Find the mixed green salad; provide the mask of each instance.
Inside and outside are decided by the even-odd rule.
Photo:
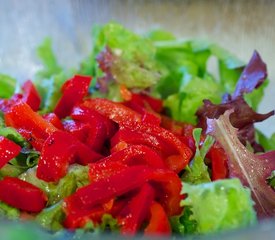
[[[195,40],[179,40],[172,34],[159,29],[139,36],[115,22],[93,28],[93,46],[90,55],[73,69],[66,69],[59,65],[52,48],[51,39],[47,39],[37,48],[37,53],[43,64],[32,81],[26,81],[21,87],[12,76],[0,74],[0,214],[4,217],[18,221],[22,219],[34,221],[55,234],[67,230],[73,233],[81,231],[94,233],[113,232],[128,235],[180,235],[213,233],[252,226],[262,219],[275,217],[275,133],[269,139],[255,127],[254,123],[262,121],[274,115],[274,111],[264,114],[257,113],[257,108],[264,94],[264,90],[268,83],[266,65],[256,50],[247,65],[226,50],[211,42]],[[218,77],[208,68],[211,60],[217,61]]]

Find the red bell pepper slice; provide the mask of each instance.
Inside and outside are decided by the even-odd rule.
[[[163,109],[163,101],[160,99],[154,98],[148,95],[142,94],[143,93],[138,94],[132,93],[132,96],[131,101],[140,105],[148,109],[147,104],[148,104],[151,109],[158,113],[160,113]]]
[[[86,144],[96,151],[101,151],[102,148],[105,142],[109,137],[113,135],[116,130],[116,125],[114,122],[98,113],[98,112],[88,108],[84,106],[79,106],[74,108],[71,115],[74,120],[80,121],[84,123],[88,123],[91,127],[87,138]]]
[[[166,167],[161,157],[154,151],[148,147],[143,145],[132,145],[120,151],[113,153],[107,157],[94,164],[97,164],[108,165],[109,162],[113,162],[116,161],[126,165],[139,165],[143,164],[155,168],[166,168]]]
[[[213,181],[215,180],[224,179],[228,176],[227,157],[223,149],[222,148],[215,145],[213,146],[212,146],[207,155],[207,157],[209,157],[211,161],[212,176],[211,177]]]
[[[126,143],[125,146],[126,148],[128,144],[134,144],[145,145],[149,147],[158,152],[161,152],[162,148],[157,138],[156,137],[146,133],[137,132],[127,128],[120,128],[116,133],[111,139],[111,152],[113,152],[117,149],[116,146],[122,142]],[[121,149],[120,147],[119,150]]]
[[[150,184],[144,184],[139,191],[130,201],[124,208],[119,215],[118,219],[118,223],[122,226],[120,230],[122,234],[133,235],[139,230],[142,224],[147,217],[150,207],[155,197],[155,192],[153,188]]]
[[[56,131],[48,137],[43,146],[38,164],[37,171],[37,177],[45,181],[50,182],[55,182],[66,175],[69,164],[73,162],[75,158],[82,164],[87,164],[103,157],[101,155],[94,152],[85,145],[80,142],[70,134],[66,132],[60,131]]]
[[[19,93],[14,94],[11,98],[7,99],[0,99],[0,110],[4,113],[6,113],[12,106],[16,104],[20,101],[22,100],[23,95]]]
[[[92,183],[93,182],[106,178],[110,178],[109,177],[118,173],[121,171],[126,169],[127,167],[126,165],[120,162],[116,161],[110,161],[107,163],[103,159],[95,163],[89,164],[89,179]]]
[[[0,136],[0,168],[1,168],[12,159],[17,156],[20,152],[21,151],[21,147],[12,141],[2,136]]]
[[[61,121],[57,116],[55,113],[47,113],[43,115],[42,114],[43,119],[44,119],[50,123],[55,127],[58,129],[63,130],[64,130],[64,129],[63,125]]]
[[[156,235],[170,235],[171,233],[171,227],[167,216],[163,208],[160,203],[154,202],[151,204],[150,211],[151,216],[149,222],[149,223],[145,229],[144,232],[144,234],[149,236]]]
[[[89,136],[89,132],[91,131],[91,127],[90,124],[81,122],[80,121],[68,119],[63,121],[64,129],[75,137],[80,141],[84,143],[86,143]]]
[[[97,181],[93,182],[86,186],[78,189],[74,194],[65,199],[65,205],[69,206],[70,211],[76,211],[79,209],[90,209],[99,204],[105,203],[109,200],[127,193],[130,191],[138,188],[149,181],[156,185],[157,193],[157,198],[161,201],[169,216],[180,214],[181,210],[180,203],[182,197],[180,196],[181,188],[181,181],[176,173],[168,170],[160,169],[155,170],[144,166],[131,166],[121,171],[106,178],[100,179]]]
[[[120,103],[115,102],[105,99],[97,98],[93,98],[95,99],[91,99],[84,101],[83,105],[87,107],[96,111],[102,115],[112,120],[120,125],[125,126],[131,127],[137,124],[137,123],[141,122],[141,115],[133,110],[127,107]]]
[[[28,104],[34,111],[38,111],[41,103],[41,99],[38,92],[33,84],[31,80],[27,80],[22,86],[23,94],[22,101]]]
[[[41,116],[37,113],[33,111],[29,105],[21,101],[14,105],[6,112],[4,116],[6,125],[13,127],[19,131],[33,146],[40,151],[43,143],[49,135],[57,130],[52,124],[48,122]]]
[[[88,89],[91,81],[91,77],[85,76],[75,75],[73,78],[64,83],[62,87],[62,93],[63,93],[56,106],[54,110],[54,112],[59,118],[63,118],[69,115],[70,115],[71,112],[74,106],[82,100],[88,93]]]
[[[46,206],[47,198],[46,194],[42,190],[35,186],[29,183],[14,177],[6,177],[0,181],[0,200],[16,208],[20,209],[24,211],[33,212],[40,212]]]

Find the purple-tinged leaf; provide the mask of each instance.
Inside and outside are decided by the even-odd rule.
[[[247,93],[251,92],[256,88],[257,88],[263,83],[267,76],[267,70],[266,65],[262,60],[258,52],[254,51],[253,55],[249,62],[243,71],[238,81],[234,92],[232,96],[232,99],[236,99],[237,97],[241,96],[245,93]]]
[[[225,112],[226,110],[233,109],[234,111],[230,116],[231,123],[234,127],[239,129],[238,134],[239,139],[244,145],[249,142],[255,151],[262,151],[261,147],[255,142],[255,130],[253,124],[256,122],[260,122],[264,120],[273,115],[274,115],[274,111],[270,111],[269,113],[264,114],[260,114],[254,111],[245,101],[242,96],[225,103],[219,104],[214,104],[208,100],[204,100],[204,105],[200,108],[198,110],[196,114],[199,120],[198,126],[205,130],[207,127],[206,119],[208,118],[212,119],[213,118],[217,118]]]
[[[275,216],[275,193],[271,187],[267,184],[266,180],[270,175],[273,170],[275,170],[275,151],[270,152],[259,155],[254,154],[247,150],[243,144],[239,141],[237,131],[239,131],[230,124],[230,115],[233,114],[233,110],[227,111],[217,119],[207,119],[207,133],[216,138],[226,152],[228,158],[229,176],[239,178],[243,184],[251,189],[253,199],[255,202],[255,207],[260,218]]]

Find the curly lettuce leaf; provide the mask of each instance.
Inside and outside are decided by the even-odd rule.
[[[265,151],[266,153],[266,151],[270,151],[275,149],[275,133],[273,133],[270,137],[266,137],[262,132],[257,129],[256,130],[256,141],[260,143],[263,147]]]
[[[9,219],[18,219],[20,216],[20,212],[19,210],[15,208],[10,206],[3,202],[0,202],[0,216],[3,216]]]
[[[129,88],[139,88],[143,89],[152,86],[157,83],[161,75],[161,71],[155,61],[155,48],[151,41],[128,30],[121,25],[116,23],[110,23],[101,27],[99,31],[97,31],[96,37],[94,40],[94,47],[93,52],[95,56],[98,56],[97,60],[102,71],[117,83],[122,84]]]
[[[207,133],[213,136],[218,141],[225,151],[228,157],[229,177],[238,177],[244,185],[250,188],[252,193],[252,196],[256,204],[255,207],[260,217],[268,217],[275,216],[275,191],[267,184],[266,180],[275,169],[275,151],[272,151],[257,155],[247,150],[243,144],[238,140],[237,129],[233,127],[230,121],[230,116],[233,110],[228,110],[217,119],[207,119]]]
[[[62,223],[65,218],[65,214],[62,209],[62,201],[55,204],[50,207],[43,209],[37,216],[36,214],[35,221],[37,222],[43,227],[49,230],[56,231],[63,229],[63,227]]]
[[[249,226],[257,222],[256,214],[253,208],[253,202],[250,195],[250,190],[242,186],[241,182],[237,179],[228,179],[195,185],[191,185],[183,182],[182,194],[188,194],[186,199],[182,200],[181,205],[190,207],[192,214],[189,218],[197,222],[196,232],[200,234],[211,233],[227,230],[236,229]]]
[[[199,184],[205,182],[210,182],[211,180],[209,175],[208,168],[204,162],[205,157],[207,153],[211,147],[214,143],[214,138],[208,135],[206,137],[201,148],[199,147],[200,143],[200,139],[202,130],[203,129],[197,128],[193,130],[193,137],[195,141],[196,148],[196,152],[193,160],[191,161],[190,166],[187,167],[185,172],[182,177],[182,181],[194,184]]]
[[[87,185],[89,183],[88,176],[88,167],[75,164],[70,166],[69,170],[67,175],[61,179],[58,183],[49,183],[37,178],[36,175],[36,167],[30,169],[19,176],[19,178],[23,180],[31,183],[36,186],[40,188],[47,194],[48,198],[48,206],[55,204],[64,198],[70,195],[75,192],[77,188]]]

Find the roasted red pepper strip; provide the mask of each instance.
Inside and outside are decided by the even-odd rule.
[[[17,156],[20,152],[21,151],[21,147],[12,141],[2,136],[0,136],[0,168],[1,168],[12,159]]]
[[[34,146],[40,151],[43,143],[49,135],[57,130],[52,124],[48,122],[41,116],[37,113],[33,111],[29,105],[21,101],[14,105],[6,112],[4,116],[6,125],[13,127],[21,133],[22,131],[23,136]]]
[[[42,114],[43,119],[44,119],[50,123],[55,127],[61,130],[65,129],[64,128],[63,125],[61,121],[57,116],[55,113],[48,113],[43,115]]]
[[[163,208],[159,203],[155,202],[154,201],[151,205],[150,210],[151,217],[150,218],[149,223],[145,229],[144,231],[145,235],[150,235],[148,236],[157,235],[170,235],[171,233],[171,227],[167,216]]]
[[[171,216],[176,214],[180,214],[181,210],[180,206],[181,196],[180,194],[181,190],[181,181],[177,175],[177,174],[171,171],[162,169],[157,169],[157,170],[143,166],[131,166],[109,177],[93,182],[86,186],[78,189],[73,195],[65,199],[65,206],[69,206],[70,211],[77,211],[77,209],[90,209],[99,204],[104,203],[111,199],[122,195],[141,186],[145,183],[149,181],[156,185],[157,195],[166,210],[168,215]]]
[[[54,182],[65,176],[67,172],[68,165],[73,162],[75,158],[78,158],[78,162],[82,164],[86,164],[92,162],[101,158],[102,156],[94,152],[86,146],[80,142],[70,134],[66,132],[60,131],[56,131],[48,137],[43,146],[38,164],[37,171],[37,177],[45,181],[50,182]]]
[[[91,77],[85,76],[75,75],[73,78],[64,83],[62,87],[62,93],[63,93],[56,106],[54,110],[54,112],[59,118],[63,118],[69,115],[70,115],[71,112],[74,106],[81,101],[84,97],[84,96],[88,94],[88,89],[91,81]]]
[[[38,92],[33,84],[31,80],[27,80],[22,86],[23,94],[22,101],[28,104],[34,111],[38,111],[40,106],[41,100],[41,99]]]
[[[90,128],[87,134],[88,134],[87,138],[85,143],[93,149],[97,151],[101,151],[106,140],[108,138],[113,135],[116,128],[115,123],[103,116],[97,112],[84,106],[79,106],[74,108],[71,115],[74,120],[80,121],[84,123],[88,123],[90,126]]]
[[[127,107],[120,103],[113,102],[109,100],[105,99],[97,98],[93,98],[95,99],[90,99],[85,101],[83,104],[85,106],[96,111],[106,117],[112,120],[120,125],[131,127],[135,125],[140,122],[141,122],[141,115],[133,110]]]
[[[155,192],[153,188],[150,184],[144,184],[139,191],[130,201],[124,208],[120,214],[119,213],[118,221],[121,226],[120,230],[122,234],[132,235],[136,233],[139,229],[144,221],[147,217],[150,207],[153,201],[155,196]]]
[[[0,200],[16,208],[20,209],[24,211],[33,212],[39,212],[45,208],[47,200],[46,194],[42,190],[35,186],[29,183],[14,177],[6,177],[0,181]]]
[[[120,151],[116,152],[94,164],[102,163],[103,164],[107,164],[112,161],[117,161],[122,163],[126,165],[139,165],[143,164],[155,168],[166,168],[166,167],[161,157],[154,151],[148,147],[143,145],[132,145]]]
[[[227,157],[223,149],[214,145],[209,151],[207,155],[210,159],[211,161],[212,177],[211,177],[213,181],[215,180],[224,179],[227,177],[228,173],[227,161]]]
[[[154,98],[152,97],[141,93],[139,94],[132,93],[132,96],[131,101],[140,105],[144,107],[145,109],[147,104],[149,105],[151,109],[158,113],[160,113],[162,111],[163,107],[163,101],[160,99]]]

